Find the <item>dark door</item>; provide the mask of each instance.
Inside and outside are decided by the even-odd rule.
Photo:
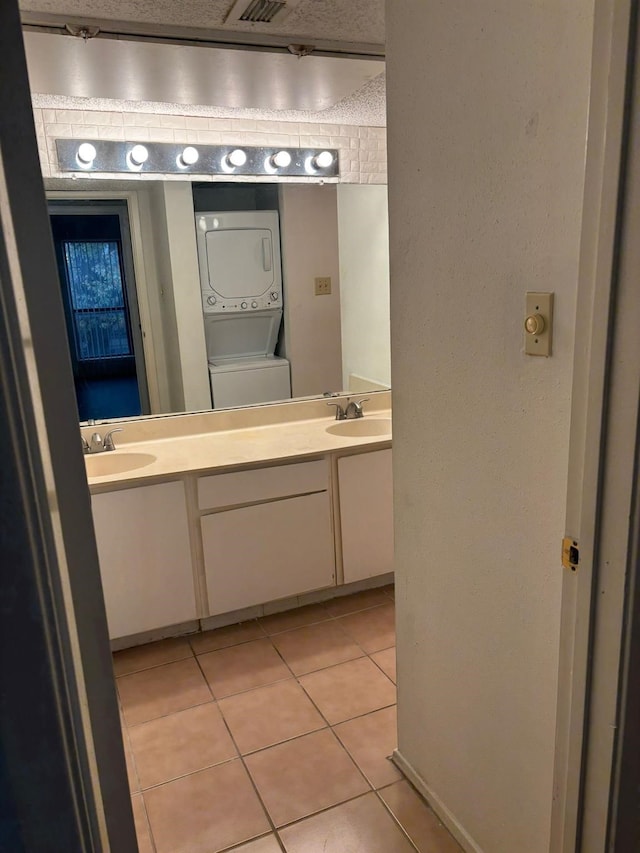
[[[62,202],[50,204],[50,217],[64,305],[70,351],[80,420],[114,418],[141,415],[149,412],[148,395],[136,291],[133,274],[126,202],[99,201],[94,203]]]

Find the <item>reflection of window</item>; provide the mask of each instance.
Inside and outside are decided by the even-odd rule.
[[[69,291],[77,358],[83,360],[128,356],[132,355],[132,345],[128,327],[118,242],[114,241],[63,241],[62,245]]]

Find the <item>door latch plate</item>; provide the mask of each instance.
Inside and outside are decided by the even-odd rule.
[[[579,564],[579,546],[578,541],[570,537],[565,537],[562,542],[562,563],[563,567],[572,571],[576,571]]]

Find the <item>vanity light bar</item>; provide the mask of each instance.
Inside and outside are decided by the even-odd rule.
[[[327,178],[339,176],[338,151],[329,149],[291,148],[210,145],[193,145],[147,142],[143,143],[102,140],[75,140],[66,138],[55,140],[59,166],[62,171],[77,173],[143,173],[236,176],[278,176]]]

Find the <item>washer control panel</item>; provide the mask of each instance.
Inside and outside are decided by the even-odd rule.
[[[267,294],[262,297],[258,297],[234,298],[228,299],[210,290],[202,293],[202,306],[204,312],[247,311],[249,312],[254,311],[281,307],[281,302],[280,295],[276,293]]]

